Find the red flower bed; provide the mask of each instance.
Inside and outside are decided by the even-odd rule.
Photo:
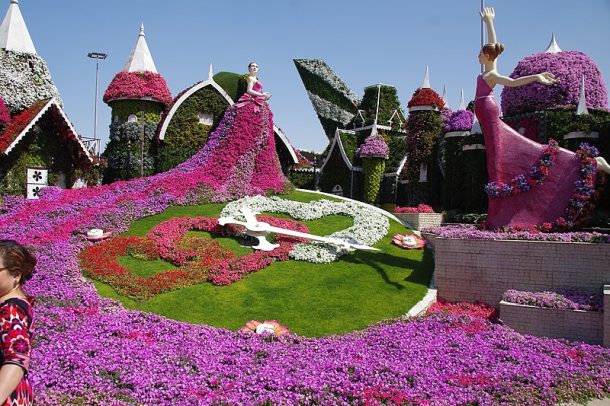
[[[257,271],[275,262],[288,260],[288,256],[293,244],[302,240],[277,234],[276,242],[281,246],[269,252],[257,250],[245,256],[236,256],[217,242],[204,237],[184,237],[187,231],[196,230],[229,236],[239,235],[244,227],[234,226],[220,227],[215,218],[197,217],[195,218],[174,218],[160,224],[152,229],[146,237],[118,237],[87,247],[80,255],[81,265],[87,275],[110,285],[121,295],[141,299],[147,299],[158,294],[207,281],[217,285],[228,285],[243,278],[247,274]],[[168,270],[146,278],[134,274],[118,263],[117,258],[128,255],[143,260],[163,259],[180,267]],[[259,221],[263,221],[278,227],[304,232],[308,231],[305,226],[295,221],[270,217],[259,217]]]
[[[429,88],[418,88],[414,93],[411,99],[408,103],[409,108],[417,106],[433,106],[440,110],[444,109],[444,102],[440,96],[433,90]]]
[[[131,99],[152,98],[168,105],[173,101],[172,97],[165,80],[160,74],[147,71],[145,72],[126,72],[122,71],[116,75],[105,92],[103,99],[106,103],[116,99],[127,98]]]
[[[483,303],[450,303],[439,297],[436,302],[431,305],[427,310],[426,315],[438,313],[457,315],[467,315],[476,318],[480,318],[490,320],[495,320],[498,316],[497,310]]]

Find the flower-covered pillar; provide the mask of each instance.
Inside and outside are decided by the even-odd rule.
[[[115,76],[104,94],[104,101],[112,108],[112,119],[109,140],[103,155],[108,160],[108,166],[104,174],[104,183],[109,183],[116,180],[123,180],[152,174],[154,170],[154,138],[162,111],[173,101],[165,80],[157,71],[145,40],[144,29],[142,24],[136,45],[124,69]]]
[[[441,173],[437,164],[437,141],[442,129],[442,123],[440,111],[444,109],[444,103],[441,97],[433,90],[429,86],[427,73],[424,85],[416,90],[408,104],[410,114],[407,120],[407,137],[406,141],[407,163],[403,172],[407,182],[407,196],[406,201],[411,205],[416,205],[422,203],[436,205],[439,201]]]
[[[370,204],[378,203],[382,178],[385,171],[386,161],[389,156],[389,147],[382,136],[374,133],[366,139],[357,152],[363,161],[364,181],[364,201]]]
[[[464,189],[466,177],[464,157],[462,153],[462,149],[464,144],[464,138],[469,135],[473,124],[474,114],[470,111],[465,109],[463,102],[463,93],[462,95],[462,101],[458,110],[449,114],[444,121],[443,129],[444,135],[443,139],[444,177],[442,192],[442,205],[445,210],[459,209],[464,197]]]

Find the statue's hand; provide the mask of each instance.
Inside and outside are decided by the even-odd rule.
[[[485,7],[482,12],[481,10],[480,15],[483,21],[486,22],[493,22],[495,18],[495,11],[493,7]]]
[[[263,94],[266,100],[269,100],[271,97],[271,93],[265,92]]]
[[[555,77],[554,73],[548,72],[544,72],[537,75],[537,80],[541,83],[547,85],[556,84],[554,83],[559,83],[559,79]]]

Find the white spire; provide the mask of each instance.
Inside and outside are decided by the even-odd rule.
[[[213,77],[213,68],[211,62],[209,66],[208,76],[208,80],[211,80]]]
[[[585,88],[585,78],[582,74],[581,83],[580,96],[577,108],[576,114],[579,115],[588,115],[589,113],[586,105]]]
[[[22,52],[36,54],[36,51],[28,30],[18,5],[18,0],[11,0],[11,3],[0,27],[0,49],[5,49],[11,51]]]
[[[428,66],[426,66],[426,68],[424,80],[422,87],[423,88],[430,88],[429,71]]]
[[[464,92],[462,87],[461,91],[460,104],[459,102],[458,110],[466,110],[466,107],[464,99]]]
[[[447,96],[446,85],[443,85],[443,90],[442,97],[441,97],[443,101],[446,108],[450,108],[447,98]]]
[[[552,33],[552,37],[550,42],[546,50],[544,51],[547,53],[557,53],[562,52],[562,50],[559,46],[556,40],[555,35],[556,34]]]
[[[157,71],[155,65],[145,39],[144,24],[142,23],[137,41],[123,70],[127,72],[140,72],[149,71],[157,74]]]

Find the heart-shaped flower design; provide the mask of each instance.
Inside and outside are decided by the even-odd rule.
[[[205,231],[226,236],[239,236],[243,231],[243,227],[233,225],[221,227],[215,218],[203,217],[187,218],[174,218],[159,224],[150,231],[146,237],[117,237],[88,247],[82,251],[80,257],[82,268],[87,276],[111,285],[117,292],[125,296],[141,299],[146,299],[161,293],[208,281],[216,285],[228,285],[242,278],[249,273],[257,271],[274,262],[288,260],[288,254],[295,242],[303,241],[293,237],[278,235],[275,240],[280,246],[275,250],[268,252],[258,250],[243,256],[237,256],[230,250],[221,246],[218,242],[203,237],[189,238],[184,236],[190,230]],[[144,260],[162,259],[179,267],[165,271],[149,277],[135,275],[117,261],[118,257],[127,255]],[[271,217],[261,217],[259,219],[275,226],[303,232],[309,231],[304,225],[295,221]]]

